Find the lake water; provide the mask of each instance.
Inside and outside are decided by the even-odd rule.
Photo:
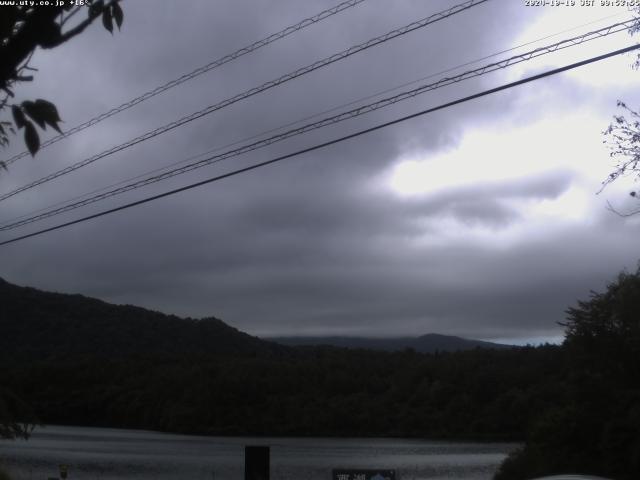
[[[0,465],[12,475],[14,480],[45,480],[50,477],[58,477],[58,464],[69,465],[69,480],[155,479],[240,480],[244,478],[244,445],[271,445],[271,478],[275,480],[330,480],[333,468],[366,468],[395,469],[397,480],[431,479],[481,480],[490,479],[500,463],[516,445],[501,443],[457,443],[396,439],[373,439],[293,438],[209,437],[176,435],[142,431],[54,426],[38,428],[29,441],[0,441]]]

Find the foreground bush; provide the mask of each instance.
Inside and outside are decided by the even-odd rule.
[[[566,336],[563,348],[567,354],[566,381],[571,393],[568,399],[543,412],[529,430],[525,446],[507,457],[494,480],[523,480],[539,476],[566,473],[592,474],[620,480],[634,480],[640,477],[640,269],[634,274],[623,273],[601,293],[592,292],[589,300],[578,302],[577,306],[567,311]]]

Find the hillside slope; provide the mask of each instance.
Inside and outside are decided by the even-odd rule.
[[[241,354],[271,353],[285,348],[241,332],[216,318],[186,319],[129,305],[115,305],[83,296],[46,292],[32,288],[16,286],[0,279],[0,356],[17,360],[90,355],[112,358],[120,358],[132,355]]]

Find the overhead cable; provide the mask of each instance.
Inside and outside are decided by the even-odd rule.
[[[348,0],[277,32],[222,57],[181,76],[142,94],[108,111],[94,117],[40,144],[40,151],[49,146],[76,133],[99,123],[113,116],[168,90],[223,65],[286,37],[296,32],[361,3],[367,0]],[[24,151],[10,158],[4,162],[6,166],[22,158],[30,155],[29,151]]]
[[[304,133],[366,114],[381,109],[424,93],[472,78],[480,76],[548,54],[628,29],[635,20],[618,23],[546,46],[542,47],[467,71],[455,76],[443,78],[435,82],[421,86],[339,114],[319,120],[255,142],[175,168],[81,200],[70,203],[60,207],[50,209],[42,213],[0,226],[0,231],[6,231],[77,209],[106,199],[201,168],[205,166],[247,153]]]
[[[535,44],[547,39],[551,38],[612,18],[622,16],[622,13],[617,13],[569,28],[481,57],[421,77],[359,98],[330,108],[326,110],[280,125],[226,144],[217,146],[203,152],[188,157],[161,167],[156,168],[73,197],[42,208],[39,208],[4,221],[0,225],[0,229],[4,226],[33,216],[37,214],[114,188],[135,180],[167,170],[178,165],[182,165],[205,156],[282,130],[342,109],[347,107],[352,106],[424,81],[433,78],[437,77],[503,54],[514,51],[526,46]]]
[[[488,1],[489,0],[470,0],[399,28],[360,44],[349,48],[256,87],[222,101],[143,134],[135,138],[41,178],[9,192],[0,195],[0,202],[20,193],[60,177],[115,153],[162,134],[240,101],[331,64],[349,57],[370,48],[457,14]]]
[[[620,49],[568,65],[550,70],[471,95],[405,116],[347,135],[291,153],[255,164],[175,189],[87,216],[24,235],[0,242],[0,246],[2,246],[53,231],[147,203],[185,191],[189,190],[227,178],[317,150],[351,139],[421,116],[457,105],[521,85],[606,59],[618,55],[640,49],[640,44]]]

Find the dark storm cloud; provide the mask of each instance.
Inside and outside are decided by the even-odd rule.
[[[489,338],[523,337],[557,333],[564,308],[632,261],[635,248],[619,225],[601,229],[615,220],[598,213],[591,221],[548,234],[534,230],[512,246],[473,237],[442,241],[445,221],[498,234],[529,222],[515,203],[554,200],[566,192],[580,179],[576,172],[561,168],[532,177],[459,185],[416,196],[399,196],[383,185],[382,178],[401,157],[415,152],[427,158],[461,144],[468,130],[495,123],[526,125],[587,96],[586,88],[566,79],[542,88],[516,90],[451,109],[242,176],[0,250],[1,275],[11,281],[61,291],[78,292],[121,303],[132,303],[182,315],[219,317],[241,329],[260,334],[349,333],[371,335],[437,332]],[[491,2],[478,8],[252,98],[5,203],[2,219],[188,157],[507,47],[533,15],[513,2]],[[55,99],[69,127],[161,83],[338,2],[128,2],[124,31],[111,37],[98,26],[74,43],[35,59],[40,70],[37,84],[24,89],[23,95]],[[89,155],[347,47],[449,6],[454,2],[388,2],[372,1],[175,89],[46,150],[33,162],[25,161],[0,178],[4,191]],[[106,203],[105,208],[336,137],[500,83],[502,74],[439,90],[384,111],[319,131]],[[555,107],[543,102],[556,94]]]

